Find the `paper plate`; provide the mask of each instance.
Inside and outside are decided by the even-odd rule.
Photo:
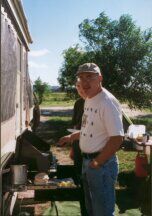
[[[73,133],[80,130],[75,129],[67,129],[67,131]]]

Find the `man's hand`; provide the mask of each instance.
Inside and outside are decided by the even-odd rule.
[[[114,136],[110,137],[106,144],[101,151],[99,155],[90,162],[89,166],[93,168],[99,168],[103,164],[118,151],[123,140],[123,137],[121,136]]]
[[[100,164],[96,161],[98,160],[93,159],[89,164],[89,167],[96,169],[100,168]]]
[[[71,134],[60,138],[58,144],[61,146],[63,146],[67,143],[72,143],[73,141],[78,140],[80,135],[80,131],[77,131]]]
[[[72,142],[71,138],[71,134],[60,138],[58,142],[58,143],[60,146],[64,146],[65,144],[70,143]]]

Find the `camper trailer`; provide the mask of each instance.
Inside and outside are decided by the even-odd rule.
[[[32,41],[28,28],[27,21],[23,9],[21,0],[2,0],[1,9],[1,185],[3,180],[3,174],[10,170],[6,168],[10,162],[16,147],[17,137],[28,127],[30,122],[32,118],[33,110],[33,96],[31,83],[28,71],[28,59],[29,45]],[[14,197],[14,194],[6,193],[2,191],[0,203],[1,215],[11,215],[12,197]]]
[[[37,174],[48,173],[50,178],[56,177],[60,179],[72,177],[76,179],[76,176],[74,170],[74,166],[67,166],[59,165],[55,157],[50,150],[50,144],[44,141],[34,133],[35,127],[38,125],[39,113],[37,109],[37,102],[33,93],[29,75],[28,72],[28,59],[29,45],[32,41],[30,34],[28,30],[27,22],[22,5],[21,0],[2,0],[1,11],[1,167],[0,184],[1,188],[0,201],[0,216],[17,215],[17,214],[13,212],[17,199],[17,194],[19,191],[34,190],[35,200],[51,201],[60,200],[66,201],[77,200],[81,201],[81,188],[79,185],[72,188],[58,188],[55,183],[47,185],[45,183],[41,185],[37,185],[35,181]],[[28,129],[30,123],[32,131]]]

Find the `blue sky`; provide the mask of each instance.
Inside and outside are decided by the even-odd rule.
[[[152,0],[22,0],[23,5],[24,9],[27,19],[30,32],[34,43],[30,45],[29,62],[29,69],[31,80],[34,82],[39,76],[43,82],[47,82],[51,85],[58,85],[57,79],[58,75],[58,72],[62,65],[63,61],[63,56],[62,54],[64,50],[80,42],[79,37],[79,30],[78,26],[85,18],[93,19],[97,18],[102,11],[105,11],[106,15],[113,20],[118,18],[123,14],[130,14],[135,22],[137,26],[141,27],[142,30],[152,27]]]

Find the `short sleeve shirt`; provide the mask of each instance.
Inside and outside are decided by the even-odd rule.
[[[104,88],[102,88],[102,91],[92,98],[88,99],[88,97],[85,101],[84,109],[84,113],[82,119],[81,129],[80,136],[80,147],[82,152],[90,153],[100,151],[105,145],[109,138],[109,137],[114,136],[119,136],[117,135],[123,136],[124,134],[123,130],[122,117],[122,113],[120,105],[117,99],[108,91]]]

